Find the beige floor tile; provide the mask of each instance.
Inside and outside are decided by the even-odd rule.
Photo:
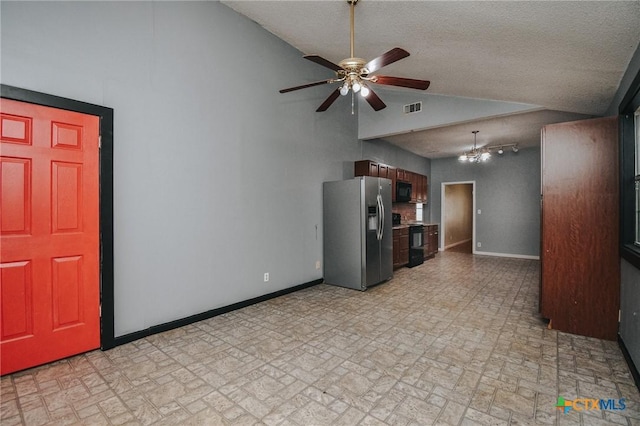
[[[291,426],[328,425],[454,425],[605,424],[640,425],[640,397],[617,343],[548,330],[538,314],[539,261],[511,259],[444,252],[418,267],[396,270],[393,280],[361,292],[325,285],[319,285],[174,330],[150,336],[105,352],[95,351],[1,378],[1,424],[6,425],[120,424],[143,425],[268,425]],[[625,398],[625,410],[562,413],[555,406],[558,398]]]

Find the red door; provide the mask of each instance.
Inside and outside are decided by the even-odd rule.
[[[0,151],[1,155],[0,196],[0,374],[6,374],[94,349],[100,347],[99,273],[99,117],[3,99],[0,105]]]

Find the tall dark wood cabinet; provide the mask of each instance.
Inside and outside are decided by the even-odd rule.
[[[575,334],[611,340],[617,339],[620,280],[619,229],[618,125],[617,116],[549,125],[542,129],[541,275],[540,306],[542,316],[549,319],[551,328]]]

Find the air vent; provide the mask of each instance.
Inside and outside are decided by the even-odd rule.
[[[410,104],[404,105],[404,113],[406,114],[420,112],[422,109],[422,102],[417,102]]]

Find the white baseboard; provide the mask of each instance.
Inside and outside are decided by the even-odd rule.
[[[446,250],[459,245],[467,243],[473,240],[471,239],[467,239],[445,246],[444,250],[445,249]]]
[[[516,258],[525,259],[536,260],[540,260],[539,256],[526,255],[516,254],[512,254],[500,253],[490,252],[474,251],[473,254],[477,255],[492,256],[499,257]]]

